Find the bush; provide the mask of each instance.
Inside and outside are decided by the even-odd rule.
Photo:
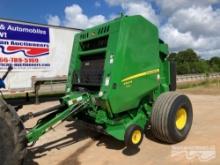
[[[177,74],[194,74],[203,73],[216,72],[220,72],[220,57],[213,57],[209,60],[205,60],[200,57],[194,50],[190,49],[186,49],[188,50],[181,51],[177,53],[171,53],[168,58],[171,61],[175,61],[177,65]]]

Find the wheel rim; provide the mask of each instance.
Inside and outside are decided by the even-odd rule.
[[[141,138],[142,135],[140,130],[135,130],[132,134],[132,143],[134,144],[138,144],[140,142]]]
[[[187,113],[185,108],[181,107],[180,110],[179,108],[176,114],[176,126],[178,130],[182,130],[185,126],[187,121]]]

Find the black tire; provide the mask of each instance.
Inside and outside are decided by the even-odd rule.
[[[167,92],[165,93],[160,95],[153,106],[151,118],[151,127],[153,135],[158,139],[164,142],[173,144],[184,140],[187,136],[191,128],[193,117],[192,105],[189,99],[186,95],[180,94],[176,92]],[[181,123],[178,123],[179,116],[177,115],[182,112],[182,119],[183,119]]]
[[[12,106],[6,104],[5,101],[0,98],[0,164],[3,165],[19,165],[23,164],[23,161],[25,157],[27,151],[26,146],[27,146],[26,133],[25,129],[19,117],[16,112],[13,108]]]
[[[126,130],[124,138],[125,144],[127,147],[138,147],[141,143],[143,139],[143,130],[140,126],[133,124],[134,125],[130,125]],[[137,140],[135,143],[132,139],[133,136],[134,138],[134,132],[137,131],[140,133],[140,138],[139,136]]]

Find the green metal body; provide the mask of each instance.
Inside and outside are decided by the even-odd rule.
[[[160,40],[157,27],[145,19],[141,16],[123,16],[107,23],[88,29],[76,35],[74,42],[70,64],[66,92],[66,96],[61,99],[61,103],[69,107],[62,111],[56,121],[63,120],[65,116],[71,115],[71,110],[76,103],[85,98],[90,99],[86,106],[84,106],[82,111],[74,116],[81,120],[85,121],[89,123],[102,126],[106,133],[120,140],[124,140],[124,135],[127,127],[132,124],[136,124],[143,128],[148,124],[151,114],[152,105],[158,96],[164,92],[169,91],[170,79],[170,64],[167,60],[168,48],[167,44]],[[89,84],[89,90],[84,90],[88,88],[88,83],[81,89],[76,85],[77,78],[79,79],[83,67],[87,65],[96,65],[95,63],[83,62],[83,59],[91,59],[94,57],[100,59],[103,63],[98,68],[102,70],[101,80],[99,85],[95,84]],[[29,142],[37,140],[43,133],[35,133],[42,128],[38,126],[28,133]],[[87,97],[80,98],[86,93]],[[85,83],[87,79],[85,74]],[[42,123],[43,127],[46,124]]]

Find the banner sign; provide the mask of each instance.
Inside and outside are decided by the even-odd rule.
[[[49,28],[45,27],[29,25],[13,23],[5,22],[0,21],[0,69],[6,69],[11,64],[15,70],[32,69],[50,69],[50,58],[49,51],[50,45]]]

